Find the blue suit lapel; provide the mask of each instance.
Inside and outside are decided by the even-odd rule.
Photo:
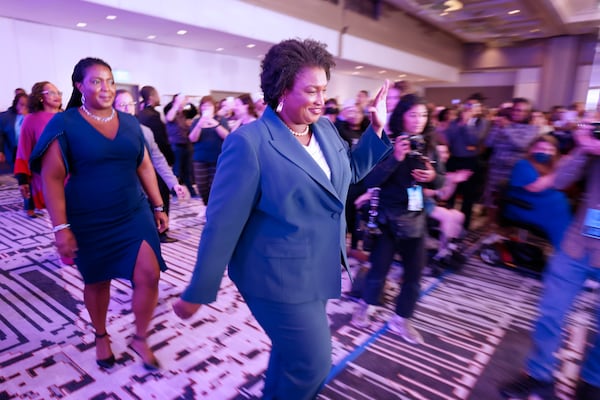
[[[339,200],[340,197],[338,192],[326,175],[314,160],[302,146],[291,134],[288,129],[270,107],[267,107],[261,119],[267,127],[271,136],[270,144],[284,157],[303,170],[316,182]],[[332,146],[325,138],[319,139],[325,135],[321,133],[317,135],[322,150],[330,167],[333,178],[339,167],[335,164]]]
[[[342,141],[338,138],[338,134],[333,130],[334,128],[327,125],[328,124],[318,122],[312,125],[314,135],[313,140],[316,138],[331,170],[331,182],[339,196],[341,192],[343,166],[341,163],[340,153],[345,151]]]

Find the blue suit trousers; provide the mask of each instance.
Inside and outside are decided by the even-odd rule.
[[[254,297],[243,296],[252,313],[272,342],[272,347],[268,367],[266,373],[263,399],[307,400],[315,398],[331,368],[331,335],[326,312],[326,300],[319,300],[297,304],[274,302]]]

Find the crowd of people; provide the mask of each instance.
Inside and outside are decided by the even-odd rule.
[[[49,81],[35,83],[29,95],[17,89],[12,106],[0,116],[0,162],[8,163],[17,177],[27,217],[35,218],[46,207],[59,254],[67,264],[76,264],[84,280],[84,299],[96,336],[96,363],[106,369],[116,364],[106,324],[111,279],[130,279],[133,289],[134,332],[129,344],[148,370],[161,368],[146,339],[158,295],[160,272],[167,269],[159,244],[177,241],[167,235],[170,198],[200,197],[208,209],[192,278],[173,309],[180,318],[189,318],[205,304],[215,301],[225,268],[272,344],[263,395],[265,399],[310,399],[316,396],[331,367],[331,340],[325,308],[328,300],[341,295],[341,272],[348,269],[347,255],[370,261],[370,267],[356,292],[358,298],[352,324],[362,328],[369,326],[371,311],[380,304],[386,277],[396,256],[401,258],[403,273],[394,314],[387,328],[414,346],[425,341],[410,322],[417,308],[422,273],[430,261],[439,266],[458,246],[461,238],[472,228],[476,204],[481,204],[492,230],[500,212],[538,226],[546,233],[555,251],[545,275],[539,318],[533,334],[534,345],[523,377],[500,388],[503,395],[519,398],[552,396],[554,355],[567,310],[589,276],[600,279],[600,169],[600,136],[589,122],[596,119],[576,104],[568,108],[555,107],[547,113],[535,110],[527,99],[517,97],[497,108],[487,107],[482,93],[475,93],[458,105],[437,107],[412,91],[407,82],[384,83],[372,99],[366,89],[342,103],[325,95],[334,59],[321,43],[311,40],[286,40],[272,47],[263,59],[260,83],[263,95],[259,100],[247,94],[218,101],[207,94],[195,106],[185,94],[177,94],[161,111],[158,91],[152,86],[141,87],[139,104],[130,92],[117,89],[109,64],[97,58],[82,58],[72,73],[73,93],[63,110],[62,93]],[[577,396],[582,399],[600,398],[600,342],[597,338],[583,367]],[[427,257],[426,240],[431,219],[440,225],[439,249],[431,260]],[[586,186],[574,185],[585,176]],[[519,201],[503,204],[508,196]]]

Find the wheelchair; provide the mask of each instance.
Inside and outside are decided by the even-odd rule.
[[[460,270],[466,262],[467,258],[463,250],[463,246],[460,239],[451,240],[447,245],[447,251],[444,256],[438,257],[437,255],[441,241],[442,233],[440,229],[440,222],[432,217],[427,216],[427,235],[430,239],[438,241],[438,248],[427,248],[427,266],[424,275],[438,276],[445,271],[451,271],[456,272]]]
[[[479,257],[487,265],[506,268],[534,278],[540,279],[547,262],[547,254],[551,248],[548,236],[543,229],[534,224],[508,218],[505,213],[508,204],[528,210],[533,209],[533,205],[526,201],[508,195],[507,189],[502,192],[499,199],[498,214],[498,225],[505,229],[516,229],[516,234],[505,237],[496,233],[485,239],[479,251]]]

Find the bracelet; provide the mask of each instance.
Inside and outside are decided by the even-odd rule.
[[[53,233],[56,233],[60,231],[65,229],[69,229],[70,228],[70,224],[68,223],[64,223],[66,224],[60,224],[56,226],[53,227],[52,230]]]
[[[153,207],[153,211],[156,212],[164,212],[164,205],[160,205]]]

